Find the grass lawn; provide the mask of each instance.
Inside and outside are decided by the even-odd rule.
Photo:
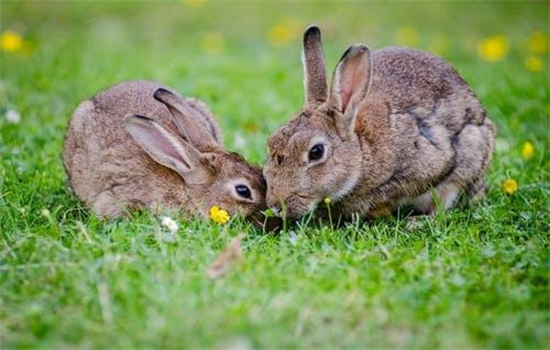
[[[1,1],[0,30],[5,40],[0,56],[0,348],[319,348],[395,347],[416,348],[546,348],[550,347],[549,274],[550,270],[549,67],[548,50],[549,2],[422,2],[270,3],[195,1],[171,2],[89,2]],[[87,211],[68,191],[60,156],[65,128],[73,109],[84,99],[117,82],[139,78],[159,81],[207,102],[218,117],[225,136],[225,146],[259,165],[265,160],[267,137],[303,104],[300,45],[301,30],[312,21],[323,28],[328,67],[332,68],[346,47],[353,42],[365,42],[373,48],[400,44],[433,51],[448,59],[476,91],[498,128],[495,159],[489,174],[489,196],[478,206],[419,219],[413,224],[401,217],[354,223],[338,229],[315,223],[293,225],[281,235],[266,235],[237,220],[223,227],[212,222],[184,221],[172,212],[180,227],[176,237],[167,237],[158,217],[142,212],[125,219],[104,222]],[[223,278],[212,281],[204,271],[239,232],[245,232],[242,260]],[[504,181],[514,179],[518,189],[510,195],[503,190]]]

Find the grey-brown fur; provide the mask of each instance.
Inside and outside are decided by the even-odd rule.
[[[116,85],[81,103],[73,114],[67,131],[63,152],[63,159],[71,186],[76,195],[98,215],[106,217],[116,217],[133,208],[145,207],[153,210],[168,209],[179,209],[189,216],[198,215],[206,218],[210,207],[216,205],[234,214],[255,215],[265,208],[265,183],[260,169],[250,166],[241,156],[224,151],[221,145],[221,134],[216,121],[205,104],[195,99],[182,97],[159,84],[145,81],[134,81]],[[181,174],[153,159],[127,130],[136,126],[145,130],[152,127],[167,133],[187,157],[181,164],[191,163],[192,171]],[[253,193],[253,200],[244,200],[232,192],[232,183],[245,181]],[[160,102],[153,97],[156,91],[165,92],[158,95],[164,102]]]
[[[268,143],[270,156],[264,170],[268,184],[267,205],[273,207],[285,206],[290,217],[297,217],[313,209],[325,197],[333,197],[332,209],[347,218],[353,214],[373,216],[389,214],[401,205],[412,204],[420,212],[431,213],[435,208],[431,192],[433,188],[446,209],[456,203],[458,192],[464,192],[469,200],[483,198],[485,190],[485,174],[492,158],[495,129],[475,95],[465,82],[447,62],[428,53],[406,48],[392,47],[378,50],[373,53],[364,45],[353,45],[344,55],[335,72],[330,93],[325,102],[312,105],[306,102],[304,109],[271,136]],[[307,162],[307,153],[311,146],[312,139],[318,139],[327,144],[329,155],[319,164]]]
[[[313,104],[326,101],[327,95],[326,70],[321,38],[321,34],[319,28],[311,26],[306,29],[306,35],[304,35],[303,45],[304,47],[302,60],[304,67],[304,84],[306,101]]]

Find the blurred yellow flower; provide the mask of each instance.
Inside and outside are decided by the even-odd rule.
[[[210,210],[210,218],[215,222],[223,225],[229,221],[230,217],[229,213],[225,210],[221,209],[217,206],[212,206]]]
[[[203,51],[207,53],[214,54],[220,53],[223,49],[224,45],[224,40],[223,36],[219,33],[215,32],[210,32],[203,35],[201,39],[200,45]]]
[[[530,71],[534,72],[538,72],[542,71],[543,67],[543,61],[538,57],[534,56],[530,56],[526,58],[525,63],[525,67]]]
[[[518,188],[518,185],[515,179],[509,179],[505,181],[502,186],[504,191],[509,194],[512,194],[516,192]]]
[[[324,203],[328,205],[332,202],[332,199],[329,197],[325,197],[324,199]]]
[[[538,32],[534,32],[530,37],[528,42],[528,46],[529,50],[535,53],[543,53],[547,52],[548,48],[548,38],[544,33]]]
[[[527,141],[523,144],[522,151],[522,157],[527,160],[533,158],[535,151],[535,149],[532,143],[528,141]]]
[[[205,4],[206,0],[183,0],[183,3],[187,6],[193,8],[197,8],[201,7]]]
[[[248,132],[252,133],[256,133],[259,131],[259,127],[257,123],[250,121],[251,122],[247,122],[244,126],[244,129]]]
[[[284,19],[279,23],[268,30],[266,34],[267,38],[269,42],[272,46],[283,46],[289,43],[297,38],[301,32],[303,26],[300,20],[296,18],[289,17]]]
[[[494,35],[484,39],[478,46],[478,52],[482,58],[488,61],[492,62],[496,62],[501,60],[505,57],[509,50],[509,45],[508,41],[506,37],[502,35]]]
[[[418,44],[419,38],[419,34],[416,29],[412,27],[406,26],[407,27],[402,27],[397,31],[396,38],[397,36],[397,41],[400,45],[411,46],[415,46]]]
[[[0,37],[0,47],[3,51],[10,52],[15,52],[20,51],[23,47],[24,42],[22,37],[18,34],[12,31],[5,31]]]
[[[293,34],[290,28],[286,26],[282,25],[278,25],[269,29],[268,34],[267,33],[269,43],[275,46],[282,46],[289,43],[293,38]]]

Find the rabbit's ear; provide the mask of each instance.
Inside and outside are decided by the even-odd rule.
[[[166,105],[173,117],[173,120],[181,134],[192,144],[197,148],[203,151],[209,150],[218,146],[218,144],[213,134],[205,124],[209,122],[207,121],[202,122],[201,120],[197,118],[197,112],[191,108],[175,94],[163,88],[159,88],[154,93],[154,98],[158,101]]]
[[[319,28],[314,25],[310,25],[306,30],[303,37],[303,45],[302,58],[304,74],[304,84],[306,103],[326,102],[327,97],[327,89],[326,68],[325,61],[321,39],[321,33]]]
[[[349,47],[343,55],[334,72],[330,94],[330,99],[329,104],[341,112],[344,116],[345,120],[349,126],[353,128],[355,116],[357,108],[364,98],[368,91],[372,76],[372,59],[370,50],[366,45],[360,44],[356,44]]]
[[[147,117],[136,115],[128,115],[124,117],[124,125],[126,130],[141,147],[157,162],[162,165],[174,170],[189,184],[205,184],[211,182],[211,175],[207,169],[201,164],[201,153],[193,146],[187,142],[174,136],[155,121]]]

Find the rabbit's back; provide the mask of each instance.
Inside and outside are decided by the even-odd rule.
[[[135,114],[144,115],[157,120],[171,129],[176,130],[176,126],[172,123],[172,117],[164,104],[159,102],[154,99],[153,95],[156,90],[161,88],[169,90],[182,99],[190,108],[196,112],[195,122],[204,125],[205,129],[211,132],[215,140],[221,141],[221,133],[215,120],[207,106],[202,102],[193,98],[183,98],[176,92],[167,87],[154,82],[146,81],[129,81],[111,87],[95,96],[92,101],[97,108],[107,112],[111,122],[121,124],[123,117],[127,114]]]
[[[166,128],[175,132],[177,128],[172,122],[170,113],[166,106],[154,99],[153,94],[159,88],[164,87],[156,83],[144,81],[135,81],[118,84],[81,103],[73,114],[66,135],[63,158],[71,187],[77,196],[87,204],[97,213],[104,216],[118,216],[125,208],[146,206],[151,208],[161,203],[166,207],[177,207],[188,200],[185,196],[185,191],[174,190],[185,186],[183,180],[174,172],[158,164],[136,143],[124,128],[123,119],[128,114],[143,115],[156,120]],[[208,120],[199,121],[211,125]]]
[[[387,178],[375,190],[377,201],[382,202],[408,196],[415,197],[430,188],[443,184],[451,183],[459,188],[470,188],[479,187],[479,191],[484,191],[482,184],[486,168],[490,162],[493,148],[494,130],[493,124],[486,116],[485,110],[471,89],[452,66],[442,59],[429,53],[406,48],[391,47],[373,52],[373,77],[363,112],[359,114],[360,124],[373,125],[368,119],[373,117],[369,110],[383,110],[379,117],[384,128],[373,130],[367,126],[363,131],[367,134],[374,132],[382,134],[385,143],[390,144],[387,157],[391,159],[386,174]]]
[[[375,51],[373,57],[373,79],[371,83],[370,95],[374,98],[382,98],[392,114],[409,113],[416,118],[427,118],[444,126],[452,132],[457,133],[468,123],[482,124],[485,117],[485,111],[469,86],[452,66],[442,58],[423,51],[399,47],[390,47]]]

